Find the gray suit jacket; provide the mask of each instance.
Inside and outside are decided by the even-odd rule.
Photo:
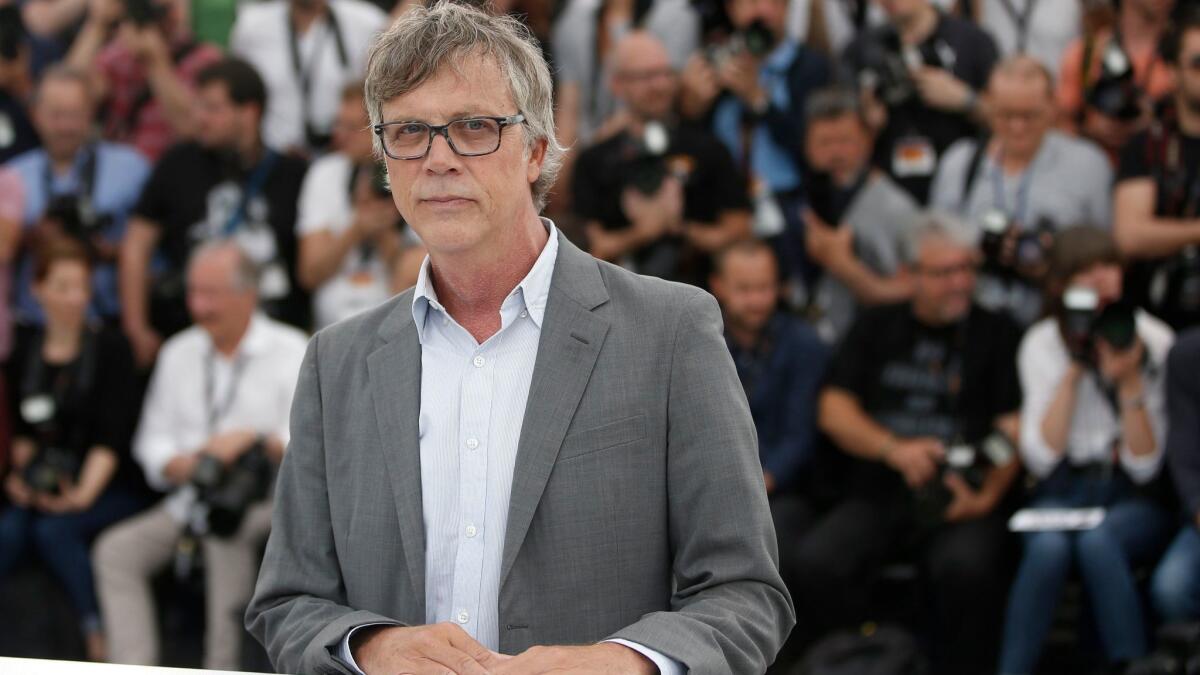
[[[639,276],[599,261],[561,239],[517,455],[503,555],[499,601],[500,651],[514,655],[534,645],[589,643],[612,637],[638,642],[685,664],[694,673],[757,673],[769,665],[795,621],[791,601],[777,570],[776,542],[762,482],[751,415],[722,335],[720,312],[712,297],[698,289]],[[246,626],[266,647],[276,667],[292,673],[346,673],[333,655],[348,629],[375,621],[417,626],[425,622],[425,556],[417,421],[420,402],[420,346],[411,313],[412,289],[372,310],[320,332],[310,341],[295,394],[290,445],[278,477],[273,527]]]

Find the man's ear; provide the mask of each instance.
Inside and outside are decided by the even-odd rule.
[[[548,139],[539,139],[529,151],[529,156],[527,164],[527,181],[531,184],[537,181],[541,174],[542,167],[545,160],[548,146]]]

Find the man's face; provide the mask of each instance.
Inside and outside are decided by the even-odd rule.
[[[783,34],[785,28],[787,12],[787,0],[728,0],[726,7],[731,22],[735,29],[741,30],[749,26],[757,20],[762,21],[777,37]]]
[[[867,164],[871,151],[871,140],[867,131],[855,115],[848,114],[837,118],[814,120],[808,125],[806,136],[806,150],[808,161],[815,170],[831,174],[838,181],[852,180]]]
[[[1018,157],[1031,158],[1037,151],[1046,132],[1054,122],[1054,104],[1046,82],[1042,81],[1007,77],[998,77],[993,79],[989,90],[992,115],[993,132],[1004,151]]]
[[[921,244],[913,275],[914,283],[913,304],[923,316],[930,317],[941,323],[952,323],[965,318],[969,311],[975,286],[975,272],[977,257],[975,250],[942,238],[929,238]]]
[[[214,150],[232,149],[238,147],[242,131],[244,117],[248,114],[247,106],[238,106],[230,99],[227,86],[222,82],[212,82],[200,88],[197,93],[195,110],[196,137],[199,143],[206,148]]]
[[[459,253],[472,250],[504,250],[498,246],[532,207],[531,185],[540,175],[546,144],[540,141],[530,152],[526,152],[522,125],[502,127],[499,147],[494,153],[464,158],[453,152],[442,135],[437,135],[424,158],[407,160],[385,159],[396,208],[424,242],[431,253]],[[475,116],[506,116],[518,113],[502,70],[493,61],[472,55],[460,62],[460,74],[447,67],[413,90],[387,102],[382,106],[383,121],[416,121],[437,125]]]
[[[42,84],[34,111],[33,120],[48,152],[54,158],[69,158],[75,155],[89,139],[93,110],[88,94],[83,84],[72,80],[51,78]]]
[[[256,295],[253,290],[240,288],[235,285],[237,259],[230,251],[213,251],[195,261],[188,270],[187,285],[187,305],[194,323],[204,329],[215,340],[222,341],[232,338],[248,321],[256,306]]]
[[[369,128],[369,118],[362,100],[355,96],[342,101],[332,128],[333,146],[356,162],[363,162],[372,158],[372,136]]]
[[[634,116],[643,120],[661,120],[667,117],[673,108],[677,87],[677,79],[666,51],[661,44],[648,40],[638,40],[636,45],[627,45],[614,75],[613,87],[615,95],[625,103]]]
[[[1182,37],[1179,54],[1179,61],[1171,70],[1175,80],[1176,94],[1179,98],[1181,103],[1194,112],[1200,113],[1200,30],[1188,30]]]
[[[777,307],[780,292],[775,260],[771,254],[762,250],[754,252],[734,252],[727,255],[722,270],[711,279],[711,287],[723,310],[727,322],[740,329],[752,332],[760,331],[769,320]]]

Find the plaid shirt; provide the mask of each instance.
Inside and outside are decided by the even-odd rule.
[[[165,112],[150,91],[145,69],[123,45],[113,40],[97,56],[97,67],[109,84],[108,98],[101,112],[105,138],[132,145],[150,161],[155,162],[167,148],[177,140]],[[222,58],[221,48],[211,44],[197,44],[175,62],[175,73],[186,86],[193,88],[196,76],[202,69]]]

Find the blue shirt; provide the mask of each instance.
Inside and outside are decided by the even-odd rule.
[[[812,328],[800,319],[783,313],[777,313],[767,325],[757,345],[751,349],[741,348],[727,335],[727,341],[740,379],[744,387],[758,435],[760,460],[764,470],[772,474],[780,490],[793,483],[814,453],[816,434],[815,410],[817,397],[829,355],[827,347]]]
[[[116,245],[124,236],[127,218],[139,197],[150,170],[148,162],[130,146],[100,142],[86,147],[77,154],[73,167],[64,175],[54,175],[47,186],[48,155],[44,149],[35,149],[16,157],[8,165],[22,180],[25,197],[25,209],[21,225],[26,230],[36,225],[54,196],[76,193],[84,180],[83,171],[93,147],[96,153],[95,172],[92,188],[92,205],[97,214],[111,216],[111,222],[101,232],[102,239]],[[105,263],[96,266],[93,278],[92,316],[109,319],[120,317],[116,264]],[[32,256],[26,252],[18,263],[16,298],[16,317],[21,322],[39,325],[43,323],[43,312],[31,293]]]

